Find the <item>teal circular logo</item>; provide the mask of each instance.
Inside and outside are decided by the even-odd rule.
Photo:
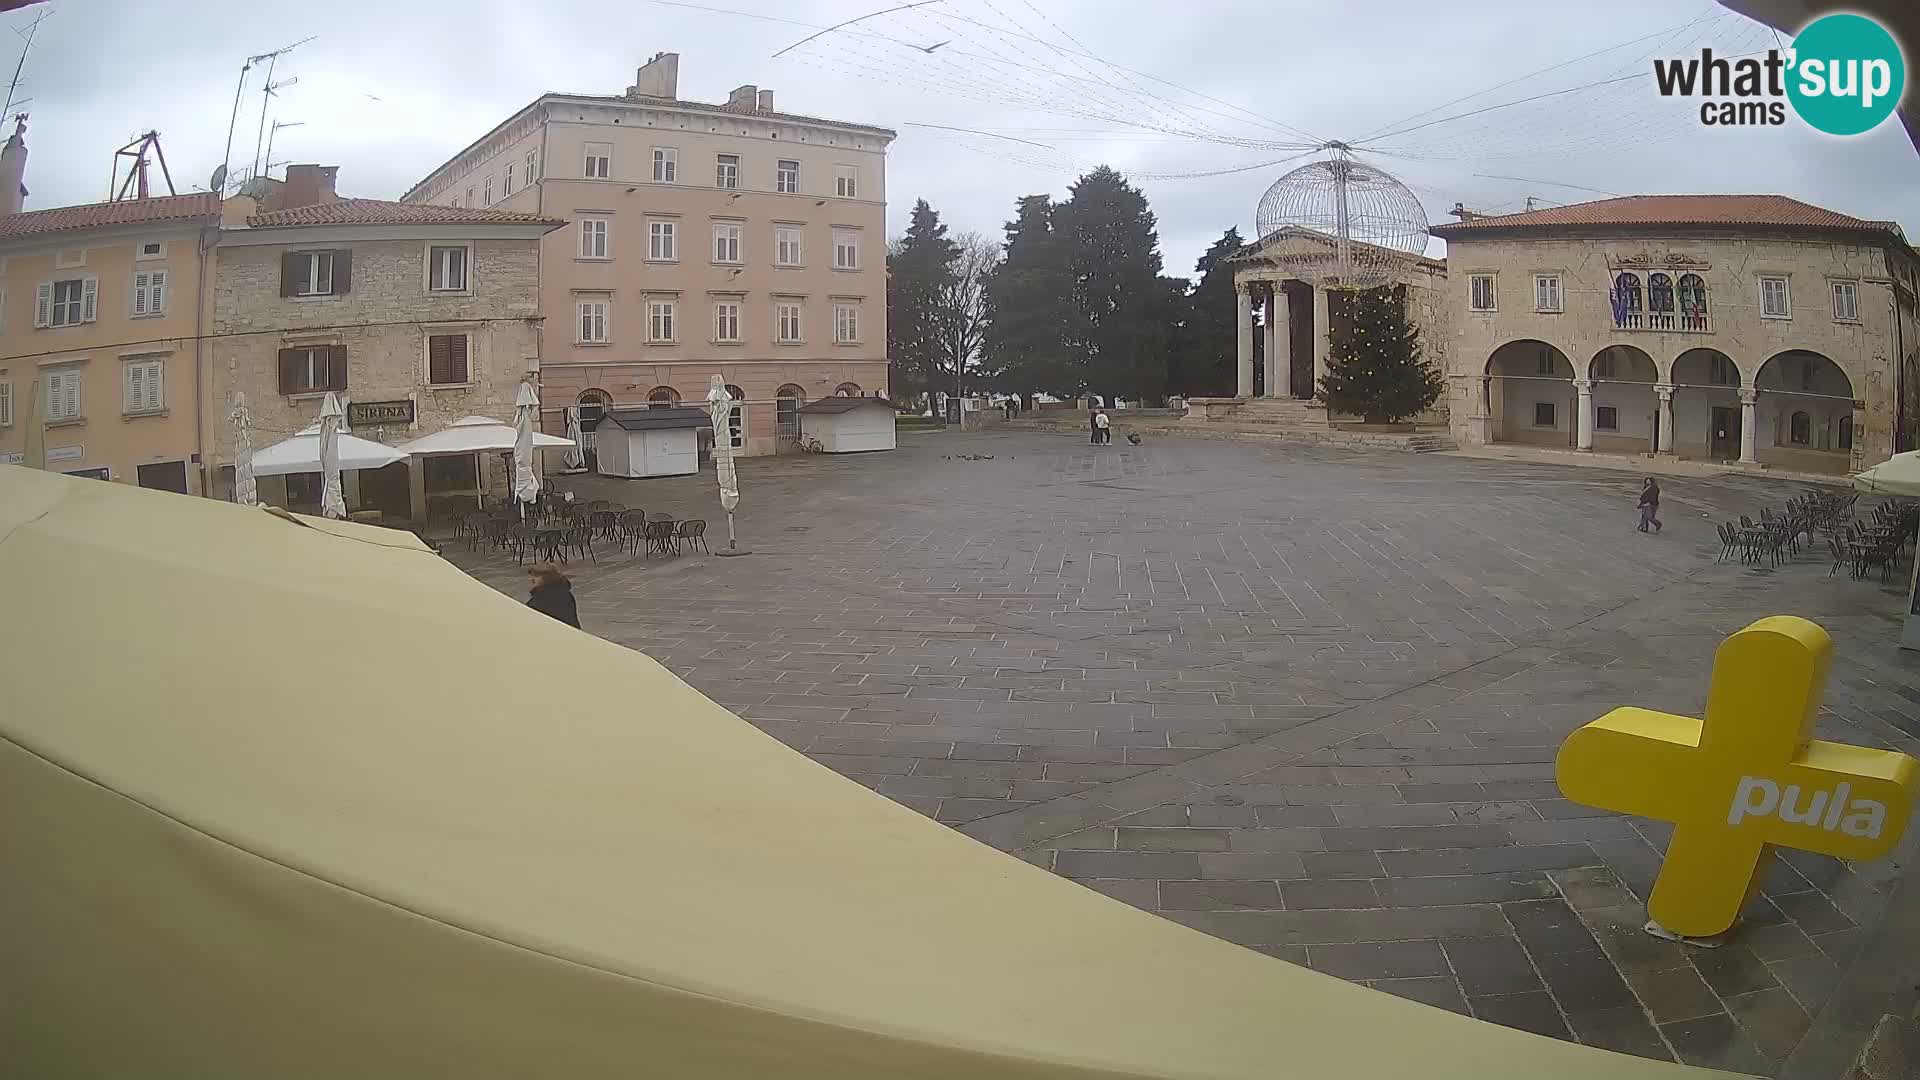
[[[1787,87],[1788,98],[1802,119],[1817,130],[1834,135],[1856,135],[1871,130],[1893,113],[1905,89],[1905,63],[1899,44],[1887,30],[1872,19],[1857,14],[1839,13],[1822,17],[1808,24],[1794,40]]]

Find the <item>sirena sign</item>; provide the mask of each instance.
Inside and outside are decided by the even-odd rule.
[[[1906,828],[1920,784],[1920,761],[1898,752],[1811,739],[1833,647],[1825,630],[1802,618],[1778,616],[1757,621],[1729,637],[1716,653],[1704,720],[1629,707],[1615,710],[1569,735],[1556,758],[1556,778],[1568,800],[1671,822],[1676,827],[1648,902],[1649,932],[1689,938],[1718,935],[1736,922],[1771,846],[1791,847],[1860,862],[1888,855]]]

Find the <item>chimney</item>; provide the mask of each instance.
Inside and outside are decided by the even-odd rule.
[[[637,71],[635,84],[627,89],[627,96],[677,100],[678,53],[664,52],[657,53]]]
[[[757,92],[757,110],[763,112],[775,112],[774,95],[773,91],[764,89]]]
[[[340,201],[335,191],[335,181],[339,167],[308,164],[296,164],[286,166],[284,186],[281,196],[281,209],[292,209]]]
[[[736,88],[730,93],[726,104],[726,108],[742,111],[754,111],[757,106],[758,88],[752,84],[747,84]]]
[[[16,119],[16,130],[7,140],[0,152],[0,215],[13,214],[21,211],[27,192],[23,180],[28,153],[24,142],[25,122],[24,113]]]
[[[1487,215],[1466,208],[1462,202],[1456,202],[1455,206],[1449,212],[1449,216],[1454,216],[1464,222],[1481,218]]]

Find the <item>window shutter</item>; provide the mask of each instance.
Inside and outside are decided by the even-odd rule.
[[[327,390],[342,391],[347,389],[348,376],[347,371],[347,348],[343,345],[327,346]],[[339,268],[342,263],[336,262],[336,275]],[[342,280],[336,276],[336,282]]]
[[[89,323],[95,322],[97,294],[97,279],[89,277],[84,280],[82,292],[82,312],[81,321]]]
[[[51,321],[52,293],[53,289],[52,283],[41,283],[37,289],[34,327],[41,328],[48,326]]]
[[[451,383],[465,383],[470,381],[468,367],[468,352],[469,338],[467,334],[450,336],[449,365],[449,377],[447,381]]]
[[[278,351],[279,394],[290,395],[299,392],[299,368],[304,352],[303,350],[283,348]]]
[[[338,249],[333,252],[332,283],[332,294],[337,295],[345,294],[351,291],[351,249]]]
[[[445,335],[431,335],[429,339],[429,365],[428,380],[430,384],[445,384],[455,381],[449,376],[450,364],[450,344],[452,339]]]
[[[163,407],[163,365],[159,362],[154,362],[148,365],[145,405],[148,410],[157,411]]]
[[[294,253],[282,253],[281,265],[280,296],[285,297],[296,295],[297,276],[301,272],[300,257]]]
[[[148,307],[148,275],[144,273],[135,273],[133,281],[134,288],[133,309],[133,315],[143,315],[147,313]]]
[[[125,367],[124,411],[131,413],[141,411],[145,406],[145,385],[146,365],[142,363],[129,363]]]
[[[158,314],[165,310],[165,293],[167,275],[165,271],[151,271],[148,276],[149,280],[148,309],[150,313]]]

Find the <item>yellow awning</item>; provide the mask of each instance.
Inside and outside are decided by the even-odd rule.
[[[7,699],[0,718],[0,1049],[7,1074],[21,1077],[316,1078],[1108,1077],[1609,1080],[1707,1075],[1481,1023],[1322,976],[1142,913],[970,840],[814,764],[708,701],[647,657],[571,629],[473,581],[402,534],[0,466],[0,665]]]

